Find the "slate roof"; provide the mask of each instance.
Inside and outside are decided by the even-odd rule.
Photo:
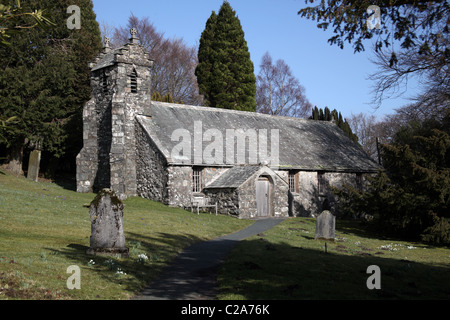
[[[229,169],[221,175],[215,180],[206,186],[205,188],[209,189],[214,188],[238,188],[242,184],[256,172],[261,168],[258,166],[236,166]]]
[[[103,55],[99,61],[95,63],[95,64],[91,69],[91,71],[93,71],[107,67],[115,64],[115,54],[120,52],[120,50],[125,49],[122,47],[111,51]]]
[[[260,133],[266,131],[268,155],[271,151],[271,130],[279,131],[279,168],[318,171],[357,172],[375,172],[381,167],[367,155],[358,144],[349,139],[343,131],[331,122],[310,120],[261,114],[257,113],[205,107],[173,104],[152,101],[151,117],[137,116],[137,119],[170,164],[201,165],[211,165],[201,157],[201,159],[195,158],[196,154],[203,154],[198,152],[198,139],[194,139],[194,122],[201,127],[201,134],[210,129],[215,129],[223,134],[223,165],[233,166],[240,163],[227,161],[225,141],[227,129],[252,129]],[[178,140],[177,129],[190,134],[190,144],[191,148],[190,157],[180,157],[173,153],[174,147],[180,144],[181,139]],[[203,150],[211,144],[211,140],[205,139],[202,146]],[[248,142],[246,148],[246,153],[249,153]],[[175,137],[172,142],[172,133]]]

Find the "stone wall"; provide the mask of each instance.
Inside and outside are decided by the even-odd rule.
[[[193,167],[189,166],[170,166],[167,168],[168,172],[168,204],[172,206],[187,207],[191,205],[192,196],[197,195],[193,193]],[[206,187],[206,184],[212,181],[222,174],[227,168],[209,167],[204,167],[202,170],[202,188]],[[199,193],[198,196],[203,196],[203,193]]]
[[[125,196],[132,196],[137,195],[136,156],[136,140],[135,133],[136,115],[143,115],[149,112],[150,108],[151,90],[151,77],[150,70],[151,64],[142,47],[136,44],[128,44],[128,46],[117,54],[115,58],[118,62],[117,69],[116,85],[117,89],[112,98],[112,141],[110,155],[111,183],[111,187],[118,195]],[[136,75],[137,84],[133,91],[131,87],[131,81],[132,75]]]
[[[167,168],[168,172],[168,204],[175,207],[179,206],[180,207],[188,206],[191,204],[192,190],[192,167],[188,166],[170,166]]]
[[[77,192],[93,192],[94,180],[97,170],[98,156],[97,133],[97,115],[95,111],[95,99],[91,98],[85,105],[83,109],[83,148],[77,156],[76,159],[76,170]]]
[[[136,133],[137,145],[136,169],[137,187],[138,196],[167,204],[169,203],[168,186],[168,173],[167,162],[164,156],[159,151],[156,146],[145,131],[140,124],[136,124]]]
[[[77,192],[97,192],[103,188],[110,188],[110,157],[109,153],[111,148],[112,136],[111,126],[112,122],[112,116],[111,112],[112,108],[111,100],[112,96],[112,79],[116,77],[115,72],[113,68],[106,68],[91,72],[91,98],[86,104],[83,109],[83,147],[76,159],[77,167]]]
[[[298,171],[299,190],[293,193],[289,191],[289,207],[290,215],[295,216],[317,216],[323,209],[323,204],[326,198],[331,205],[336,201],[335,196],[332,192],[330,186],[339,187],[345,184],[349,184],[356,186],[356,173],[332,172],[324,172],[323,177],[326,183],[325,192],[320,195],[318,188],[318,172],[314,171]]]
[[[239,195],[237,189],[227,188],[222,188],[220,189],[210,189],[206,192],[206,196],[210,198],[212,203],[218,203],[218,213],[221,214],[229,215],[237,217],[240,217],[240,203],[241,203]],[[210,212],[216,209],[210,207]]]

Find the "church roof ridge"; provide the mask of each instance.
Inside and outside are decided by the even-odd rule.
[[[192,109],[201,111],[220,112],[235,114],[239,114],[253,116],[261,117],[278,118],[288,120],[299,121],[303,121],[308,122],[312,120],[308,119],[294,117],[279,115],[275,115],[267,114],[256,112],[242,110],[226,109],[218,107],[212,107],[195,105],[183,104],[172,103],[156,101],[152,101],[152,104],[157,104],[164,107],[177,108],[181,108]],[[335,124],[330,121],[322,121],[325,123],[329,123],[335,125]]]

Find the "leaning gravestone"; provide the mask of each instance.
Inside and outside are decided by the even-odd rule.
[[[27,178],[29,179],[37,182],[38,180],[39,169],[41,156],[41,151],[37,150],[33,150],[30,154],[28,167]]]
[[[87,254],[99,255],[113,255],[128,256],[128,248],[125,247],[125,239],[123,231],[123,204],[111,189],[102,189],[90,204],[91,232],[90,247],[87,251]]]
[[[334,240],[335,236],[335,216],[328,210],[324,210],[317,218],[316,220],[316,224],[315,239]]]

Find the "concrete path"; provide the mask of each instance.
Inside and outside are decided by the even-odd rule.
[[[218,268],[226,255],[235,245],[239,241],[267,230],[285,220],[281,218],[267,218],[258,220],[248,227],[238,232],[205,242],[198,243],[191,246],[186,249],[176,257],[170,266],[163,270],[159,277],[150,286],[146,288],[137,296],[133,297],[134,300],[215,300],[218,292],[216,281]]]

